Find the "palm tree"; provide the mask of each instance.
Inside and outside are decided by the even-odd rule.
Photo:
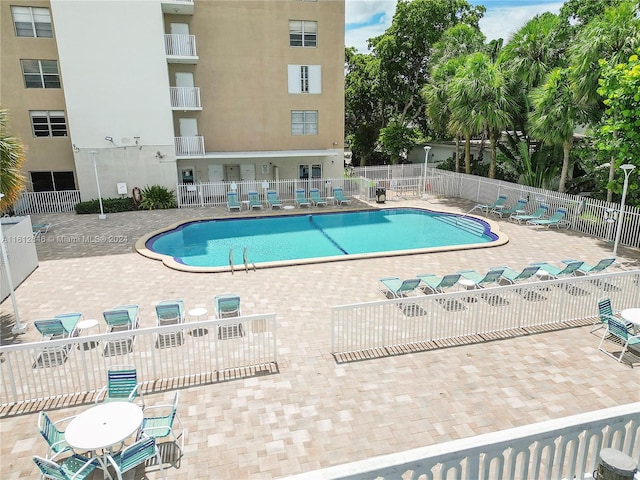
[[[515,105],[508,93],[507,82],[498,63],[492,62],[488,54],[479,52],[468,56],[464,64],[458,71],[452,82],[450,110],[452,119],[459,125],[464,125],[471,134],[487,133],[490,141],[491,149],[491,159],[489,171],[489,178],[495,178],[497,147],[497,142],[502,132],[512,122],[511,115]]]
[[[564,193],[569,166],[570,152],[573,142],[574,131],[580,114],[573,91],[573,86],[571,82],[569,69],[556,68],[549,73],[544,84],[532,91],[530,95],[533,110],[529,116],[530,130],[533,137],[549,145],[561,145],[563,150],[563,159],[558,191]]]
[[[9,135],[7,130],[8,126],[8,112],[4,109],[0,109],[0,192],[5,195],[0,201],[0,212],[4,211],[18,199],[24,186],[24,178],[21,172],[21,167],[25,159],[25,149],[22,143],[17,139]]]
[[[577,99],[583,107],[588,110],[592,121],[597,121],[602,115],[604,111],[602,100],[597,91],[601,71],[599,65],[599,60],[604,59],[613,65],[625,62],[640,44],[640,18],[634,13],[638,7],[631,2],[624,2],[617,6],[606,9],[602,16],[594,18],[581,29],[569,51],[573,67],[573,81],[576,86]],[[613,181],[615,174],[615,161],[609,161],[609,184]],[[607,201],[611,201],[613,192],[607,187]]]

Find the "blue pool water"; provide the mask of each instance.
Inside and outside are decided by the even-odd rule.
[[[229,254],[232,249],[234,265],[243,265],[243,253],[246,249],[248,262],[256,264],[263,263],[397,251],[418,250],[437,247],[489,243],[498,238],[482,220],[425,210],[408,208],[378,210],[337,213],[315,213],[252,218],[220,219],[190,222],[152,237],[145,244],[146,248],[154,252],[172,257],[177,263],[197,267],[220,267],[229,265]]]

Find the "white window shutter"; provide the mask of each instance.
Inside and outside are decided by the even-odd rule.
[[[311,65],[308,67],[309,71],[309,94],[321,94],[321,65]]]
[[[301,65],[288,65],[288,93],[293,94],[297,94],[301,93]]]

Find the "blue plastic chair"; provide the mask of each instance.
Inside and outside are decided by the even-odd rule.
[[[158,464],[163,479],[166,478],[162,464],[162,460],[154,438],[143,437],[133,444],[125,448],[120,452],[113,455],[107,455],[107,459],[113,468],[119,480],[123,479],[123,474],[144,463],[148,460],[155,458]]]
[[[54,459],[47,459],[34,455],[33,460],[40,470],[42,478],[58,480],[83,480],[89,477],[100,464],[96,458],[92,459],[78,454],[75,454],[64,459],[61,463],[57,463]]]
[[[386,277],[379,280],[382,285],[380,290],[387,298],[389,294],[394,298],[398,298],[405,297],[415,292],[415,289],[420,285],[420,278],[412,278],[404,280],[401,280],[397,277]]]

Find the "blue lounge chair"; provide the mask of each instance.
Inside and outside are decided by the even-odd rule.
[[[130,305],[126,305],[114,307],[113,309],[103,312],[103,316],[107,325],[107,332],[127,330],[138,328],[139,320],[138,310],[139,312],[139,306],[134,304]]]
[[[247,193],[249,205],[249,209],[252,210],[255,208],[262,209],[263,206],[259,198],[258,192],[256,191],[251,191]]]
[[[312,205],[317,206],[327,206],[327,201],[320,196],[319,189],[315,188],[313,188],[309,190],[310,198]]]
[[[240,297],[236,294],[223,294],[214,296],[214,307],[216,319],[222,319],[241,316],[240,301]],[[218,325],[218,339],[223,340],[240,337],[244,336],[244,332],[242,323],[235,323],[231,324]]]
[[[600,343],[598,349],[619,362],[621,361],[625,353],[629,347],[640,347],[640,335],[632,335],[623,321],[614,316],[608,316],[606,320],[607,326]],[[603,348],[603,345],[607,339],[614,341],[618,347],[622,344],[622,349],[617,357],[613,352],[610,352]]]
[[[413,278],[404,280],[400,280],[398,277],[386,277],[379,280],[382,285],[379,290],[388,298],[399,298],[408,296],[410,294],[415,293],[415,290],[419,285],[421,281],[419,278]]]
[[[494,208],[490,212],[500,216],[502,219],[504,215],[508,215],[517,214],[517,212],[523,211],[527,203],[527,199],[520,198],[512,207],[508,208]]]
[[[480,210],[485,213],[487,213],[491,211],[497,207],[503,206],[507,199],[507,195],[500,195],[493,204],[477,204],[468,212],[470,213],[475,210]]]
[[[563,269],[545,262],[536,262],[529,264],[532,266],[538,266],[540,270],[539,271],[540,276],[547,276],[552,278],[556,278],[568,276],[574,276],[576,271],[584,263],[581,261],[573,261],[566,264]]]
[[[504,271],[504,268],[500,267],[499,268],[491,269],[484,275],[478,273],[473,270],[462,270],[458,272],[462,277],[474,283],[474,288],[482,288],[488,285],[493,284],[497,284],[502,275]]]
[[[443,293],[446,288],[451,288],[456,285],[460,278],[460,274],[448,274],[442,277],[440,277],[434,274],[420,274],[416,277],[420,279],[423,286],[423,291],[428,294],[427,289],[432,293]]]
[[[343,190],[342,188],[337,187],[333,189],[333,193],[335,201],[338,205],[349,204],[350,204],[351,200],[346,198],[344,195]]]
[[[78,335],[77,324],[82,317],[82,313],[67,313],[56,315],[53,319],[39,320],[34,321],[34,326],[42,334],[42,340],[49,339],[69,338]]]
[[[240,301],[240,297],[235,294],[222,294],[214,296],[214,304],[215,316],[220,319],[224,318],[241,316]]]
[[[227,209],[230,213],[233,210],[241,211],[241,205],[238,200],[238,195],[236,191],[231,191],[233,192],[227,192]]]
[[[546,205],[540,205],[535,211],[530,214],[514,215],[513,214],[510,216],[510,220],[515,221],[519,223],[524,222],[531,220],[540,219],[546,215],[547,215],[549,207]]]
[[[602,272],[604,271],[615,262],[616,258],[606,258],[601,260],[595,265],[589,265],[584,263],[576,270],[576,274],[581,274],[585,275],[589,274]],[[573,259],[568,259],[561,261],[566,264],[577,261]]]
[[[502,269],[501,279],[505,280],[507,283],[512,284],[518,283],[531,278],[537,273],[540,268],[539,266],[530,265],[523,268],[523,270],[519,272],[512,269],[507,266],[491,267],[491,270],[497,270]]]
[[[551,226],[555,226],[559,228],[563,226],[568,229],[569,223],[564,220],[565,215],[567,214],[567,210],[563,208],[558,208],[549,218],[545,219],[536,219],[528,220],[527,224],[531,226],[545,226],[547,229]]]
[[[66,424],[76,416],[67,417],[53,422],[45,411],[40,411],[38,418],[38,428],[42,436],[49,446],[49,452],[47,455],[47,459],[59,453],[72,450],[66,441],[63,429],[60,428],[60,425]]]
[[[304,206],[309,207],[311,206],[311,203],[305,194],[305,190],[303,189],[296,189],[295,192],[295,202],[297,206],[302,207]]]
[[[38,237],[41,235],[45,235],[49,230],[51,226],[52,225],[48,223],[45,223],[41,224],[33,224],[32,226],[32,230],[34,237]]]
[[[277,191],[273,190],[268,190],[267,193],[267,200],[269,205],[271,209],[278,208],[282,209],[283,205],[279,199]]]
[[[185,322],[184,303],[182,299],[176,300],[169,300],[161,302],[155,306],[157,321],[157,325],[161,326],[181,324]],[[158,348],[162,348],[170,346],[180,346],[183,342],[183,333],[181,330],[167,333],[158,333],[156,344]]]

